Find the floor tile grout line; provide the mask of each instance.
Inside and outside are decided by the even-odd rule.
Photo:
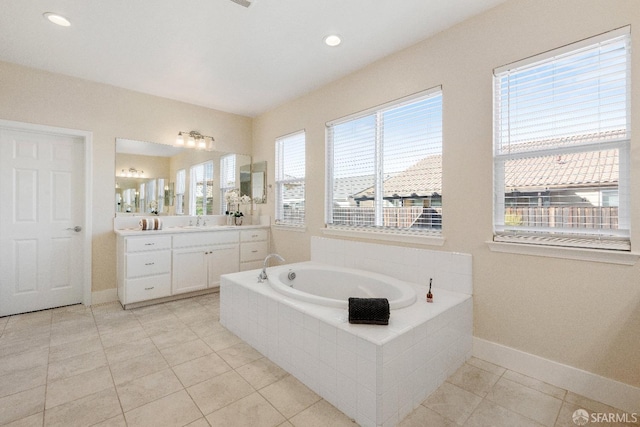
[[[206,416],[188,391],[184,384],[180,379],[169,362],[156,343],[148,333],[145,329],[139,317],[134,314],[136,319],[145,332],[147,336],[151,341],[156,349],[167,365],[168,369],[170,369],[173,374],[177,378],[179,382],[182,387],[182,389],[164,396],[157,398],[138,407],[140,407],[163,398],[170,396],[179,392],[184,391],[205,420],[206,420]],[[121,409],[126,423],[126,418],[124,410],[121,403]],[[116,392],[118,396],[120,403],[120,396],[117,392],[117,387]],[[182,322],[178,317],[177,319],[182,323]],[[133,408],[129,410],[133,410],[137,408]],[[212,349],[211,349],[214,353],[216,352]],[[153,374],[148,375],[154,375]]]
[[[255,388],[252,384],[247,381],[237,370],[239,368],[251,363],[251,362],[246,363],[236,367],[229,366],[227,361],[219,355],[217,351],[212,348],[205,342],[206,345],[212,350],[213,354],[216,354],[225,363],[230,367],[230,371],[227,371],[223,373],[218,374],[197,384],[210,380],[210,379],[215,378],[223,374],[228,372],[233,371],[243,379],[253,390],[253,392],[248,395],[241,398],[222,407],[217,409],[210,414],[207,415],[206,416],[195,402],[194,403],[198,408],[203,415],[204,419],[208,421],[206,417],[217,411],[221,410],[233,404],[240,400],[245,398],[254,393],[258,393],[265,401],[283,417],[285,421],[290,421],[290,419],[294,417],[300,413],[306,410],[320,401],[323,400],[321,397],[319,399],[308,406],[302,409],[295,414],[288,418],[277,409],[273,405],[268,399],[268,398],[261,393],[259,391],[265,388],[269,386],[268,385],[263,387],[260,389]],[[193,402],[193,399],[182,381],[179,380],[184,389],[189,395],[189,396]],[[218,350],[223,350],[234,346],[232,345],[229,346]],[[175,376],[175,371],[173,370],[173,366],[168,365],[170,366],[168,367],[173,371]],[[259,359],[266,358],[266,356],[261,353],[260,353],[262,357]],[[191,331],[195,333],[189,326],[185,324]],[[158,351],[162,354],[159,348],[158,347]],[[194,384],[189,387],[195,386],[196,384]],[[168,364],[168,362],[165,357],[165,360]],[[184,362],[188,364],[189,361]],[[179,366],[179,363],[178,365],[175,366]],[[289,376],[290,374],[286,375]]]
[[[47,366],[47,374],[44,405],[43,412],[43,424],[45,423],[47,411],[69,403],[75,402],[82,399],[87,397],[101,392],[107,389],[106,388],[77,398],[50,408],[46,409],[46,397],[48,393],[49,386],[48,373],[50,364],[48,361]],[[101,367],[95,368],[88,371],[66,377],[59,379],[62,380],[75,377],[89,372],[95,371],[105,367]],[[114,391],[117,394],[110,367],[107,360],[107,366],[109,369],[112,380],[112,383]],[[102,350],[104,353],[104,347],[101,341]],[[60,380],[51,381],[52,382],[58,381]],[[95,323],[95,317],[94,319],[94,325]],[[89,354],[87,353],[81,353],[84,354]],[[93,311],[92,316],[93,318]],[[97,330],[97,324],[96,327]]]
[[[51,360],[51,332],[49,335],[49,345],[47,348],[48,352],[47,357],[47,371],[45,379],[45,388],[44,397],[42,405],[42,410],[43,414],[42,419],[43,427],[47,416],[47,409],[46,404],[49,391],[49,372]]]
[[[451,385],[481,398],[481,401],[475,406],[473,410],[465,420],[462,425],[466,425],[467,423],[485,400],[511,413],[513,413],[528,419],[536,423],[541,424],[537,421],[529,417],[495,402],[487,397],[490,393],[490,389],[483,397],[474,392],[466,389],[459,385],[453,383],[448,380],[452,377],[451,376],[444,381]],[[493,389],[498,382],[503,378],[508,381],[510,381],[534,391],[541,393],[561,401],[561,405],[556,416],[554,423],[555,424],[562,408],[562,404],[564,401],[555,397],[532,388],[526,385],[512,381],[505,377],[506,372],[509,371],[506,367],[502,374],[498,376],[498,380],[492,385],[491,389]],[[434,411],[443,417],[455,423],[455,421],[448,418],[436,410],[428,407],[424,403],[428,398],[428,397],[420,404],[427,408]],[[464,363],[488,373],[491,372],[470,364],[469,365],[468,361]]]
[[[96,323],[96,327],[98,330],[99,335],[102,348],[104,355],[111,378],[118,402],[120,409],[120,413],[122,417],[126,424],[128,424],[126,420],[125,413],[122,404],[122,402],[115,383],[115,379],[113,376],[112,366],[107,357],[106,352],[102,338],[102,333],[101,335],[97,326],[97,322],[95,320],[95,316],[92,309],[92,314],[94,318],[94,322]]]

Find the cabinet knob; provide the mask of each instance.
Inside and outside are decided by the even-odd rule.
[[[256,253],[259,251],[257,250],[252,250],[252,253]]]

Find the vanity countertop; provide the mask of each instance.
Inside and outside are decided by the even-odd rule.
[[[133,236],[142,235],[146,236],[162,234],[188,233],[226,231],[235,230],[240,231],[246,229],[266,229],[270,227],[267,225],[244,225],[240,226],[230,225],[215,225],[211,226],[174,226],[164,227],[160,230],[148,230],[142,231],[139,227],[135,228],[131,228],[115,229],[114,231],[117,235],[124,236]]]
[[[241,231],[245,229],[268,229],[270,226],[270,216],[262,216],[253,218],[253,224],[247,224],[238,226],[225,224],[227,219],[225,215],[213,215],[200,217],[192,216],[162,216],[158,217],[162,220],[162,230],[141,230],[139,223],[142,216],[117,216],[114,220],[114,232],[119,236],[147,236],[163,234],[190,233],[194,233],[224,231],[236,230]],[[191,225],[200,223],[198,221],[203,221],[207,225]]]

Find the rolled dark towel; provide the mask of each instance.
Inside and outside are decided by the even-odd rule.
[[[349,323],[356,324],[369,324],[388,325],[390,315],[390,311],[388,299],[384,298],[359,298],[351,297],[348,299],[349,315]]]

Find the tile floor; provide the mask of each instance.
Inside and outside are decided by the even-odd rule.
[[[229,332],[218,322],[219,293],[125,311],[116,303],[93,307],[73,306],[15,316],[0,318],[0,426],[188,426],[195,427],[218,426],[355,426],[354,422],[295,379]],[[400,426],[573,426],[571,415],[578,407],[597,412],[613,412],[612,408],[478,359],[473,358],[401,422]]]

